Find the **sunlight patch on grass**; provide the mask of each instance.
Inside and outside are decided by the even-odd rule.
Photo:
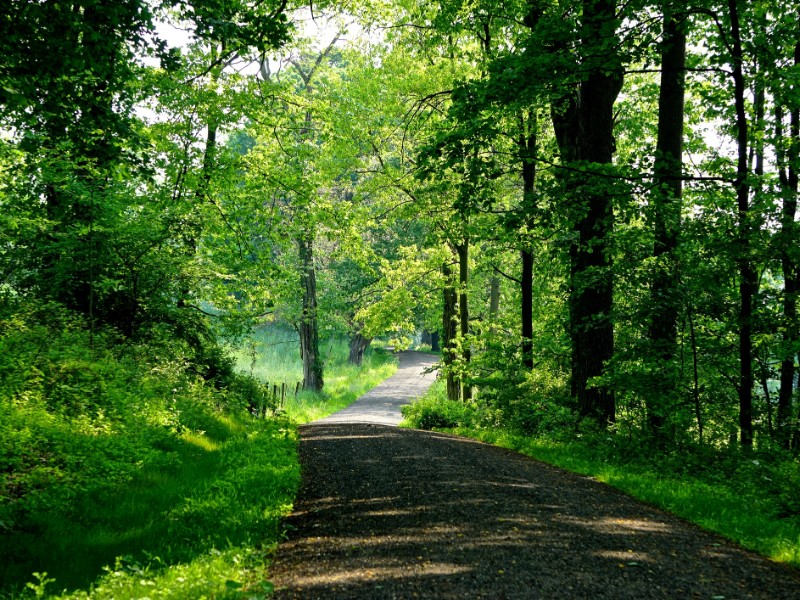
[[[262,565],[266,554],[249,546],[239,546],[221,551],[214,549],[188,563],[175,565],[165,570],[157,557],[143,563],[118,559],[114,567],[107,569],[107,575],[90,591],[80,591],[60,597],[66,599],[75,600],[91,598],[99,600],[130,600],[148,598],[155,600],[183,600],[189,598],[265,598],[272,590],[272,585],[257,575],[263,573]]]
[[[207,452],[211,452],[219,450],[221,446],[221,444],[215,440],[211,439],[204,434],[204,432],[196,432],[189,431],[182,433],[181,438],[188,443]]]
[[[43,514],[33,526],[35,533],[21,542],[17,558],[38,565],[38,573],[50,573],[41,580],[28,576],[33,590],[47,590],[43,597],[61,592],[63,598],[137,598],[264,597],[269,588],[264,569],[267,553],[281,536],[281,519],[290,512],[299,481],[299,466],[296,453],[297,434],[293,426],[284,419],[259,420],[245,416],[227,418],[226,430],[238,433],[221,442],[199,432],[185,432],[170,461],[147,467],[130,484],[76,498],[71,516]],[[8,590],[7,599],[19,596],[17,591]]]

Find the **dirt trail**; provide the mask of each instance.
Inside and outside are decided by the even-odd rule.
[[[278,599],[465,598],[572,598],[617,599],[625,598],[800,599],[800,576],[797,571],[753,555],[695,527],[589,479],[574,475],[506,450],[447,435],[372,424],[324,422],[303,426],[300,449],[304,481],[289,525],[288,540],[279,547],[270,571]]]

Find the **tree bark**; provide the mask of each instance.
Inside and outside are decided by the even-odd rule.
[[[788,143],[784,145],[783,119],[783,107],[780,100],[776,100],[776,125],[777,153],[780,170],[779,179],[783,197],[781,216],[780,249],[781,265],[784,282],[783,299],[783,347],[780,371],[780,386],[778,396],[777,425],[777,435],[779,443],[786,448],[793,444],[792,440],[799,437],[797,431],[792,432],[792,407],[796,369],[795,360],[797,349],[800,342],[800,326],[797,313],[797,301],[800,290],[800,266],[797,259],[797,247],[800,242],[796,217],[798,201],[798,169],[800,169],[800,110],[795,103],[790,112],[790,118]],[[800,67],[800,31],[798,31],[798,39],[794,51],[794,65]],[[788,148],[788,155],[784,152],[784,148]],[[800,13],[797,23],[800,27]]]
[[[534,222],[536,205],[535,192],[536,164],[535,160],[538,132],[535,112],[529,111],[527,119],[521,116],[521,125],[522,131],[518,140],[518,144],[521,161],[521,171],[523,183],[523,219],[529,229],[533,228]],[[520,281],[521,305],[522,363],[529,370],[533,370],[533,270],[534,256],[529,244],[523,241],[523,247],[521,251],[521,277]]]
[[[301,317],[298,329],[299,331],[301,354],[303,366],[303,387],[318,392],[322,390],[324,384],[323,375],[323,363],[319,350],[317,307],[316,280],[313,251],[313,235],[302,235],[298,240],[300,264],[300,284],[303,292]]]
[[[349,346],[349,352],[348,363],[360,366],[362,365],[364,353],[371,343],[372,338],[368,338],[362,335],[359,331],[351,336]]]
[[[444,279],[443,296],[443,322],[442,345],[443,363],[445,367],[448,400],[460,400],[460,386],[451,367],[455,360],[457,328],[457,294],[452,281],[452,273],[449,265],[445,264],[442,269]]]
[[[437,352],[441,350],[440,341],[440,333],[437,331],[433,331],[431,334],[431,352]]]
[[[686,50],[685,21],[674,14],[675,2],[664,2],[664,21],[661,48],[662,63],[659,99],[658,135],[654,167],[653,214],[654,241],[653,256],[657,261],[650,292],[651,313],[648,334],[657,363],[659,386],[647,392],[646,403],[648,424],[651,434],[657,439],[663,439],[666,419],[671,407],[668,399],[678,386],[671,364],[677,352],[677,329],[680,300],[678,288],[677,260],[675,254],[679,238],[681,214],[682,175]]]
[[[490,282],[489,311],[489,315],[492,322],[496,320],[499,312],[500,292],[500,279],[497,275],[491,277]]]
[[[551,113],[562,162],[577,170],[562,173],[562,180],[571,203],[574,230],[576,239],[571,248],[570,330],[572,345],[572,387],[581,416],[592,418],[604,426],[615,419],[615,405],[613,393],[607,386],[590,384],[593,378],[602,375],[605,363],[613,356],[614,341],[612,315],[613,286],[610,249],[610,239],[614,226],[612,195],[605,180],[578,171],[611,164],[615,150],[613,107],[622,85],[623,71],[617,48],[616,3],[612,0],[584,0],[580,45],[584,60],[580,66],[581,81],[554,103]]]
[[[468,294],[467,289],[468,283],[469,267],[468,263],[469,255],[469,239],[465,236],[461,244],[456,247],[459,260],[459,312],[460,332],[462,351],[462,357],[464,364],[465,370],[471,361],[471,353],[470,344],[468,339],[469,331],[469,317]],[[462,375],[462,399],[465,401],[472,399],[472,386]]]
[[[533,312],[532,308],[533,304],[533,266],[534,258],[532,253],[526,250],[521,250],[522,271],[521,276],[521,313],[522,321],[521,325],[522,341],[522,363],[526,369],[532,370],[534,365],[533,356],[533,320],[532,316]]]
[[[740,369],[738,386],[740,442],[743,447],[751,447],[753,443],[753,428],[752,399],[754,380],[753,376],[752,335],[753,301],[756,288],[756,274],[750,257],[751,235],[748,174],[748,147],[749,131],[746,112],[745,83],[743,73],[743,55],[740,25],[738,0],[728,0],[728,8],[731,22],[732,72],[736,116],[737,174],[734,184],[737,198],[738,233],[738,252],[737,259],[740,279],[739,286],[740,301],[739,320],[739,355]]]

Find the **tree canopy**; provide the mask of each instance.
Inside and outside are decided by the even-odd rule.
[[[797,203],[800,150],[800,18],[797,7],[739,0],[684,2],[547,1],[329,2],[306,7],[281,0],[220,2],[213,0],[8,2],[0,13],[0,291],[5,308],[50,300],[132,340],[167,330],[194,348],[196,362],[209,365],[218,337],[266,320],[281,321],[299,331],[306,386],[320,390],[325,382],[319,332],[348,334],[354,362],[377,335],[403,346],[424,333],[442,343],[441,365],[451,399],[479,404],[505,422],[533,431],[568,413],[575,425],[635,431],[664,446],[697,443],[800,447],[798,388],[800,261]],[[170,29],[183,32],[180,45],[165,38]]]

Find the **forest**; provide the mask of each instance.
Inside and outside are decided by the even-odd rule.
[[[590,454],[724,480],[746,477],[774,518],[800,528],[800,396],[798,389],[800,262],[800,3],[751,0],[502,0],[330,0],[309,4],[280,0],[6,0],[0,17],[0,540],[35,544],[49,524],[45,508],[80,522],[93,499],[115,493],[146,471],[176,473],[197,449],[227,448],[243,472],[272,456],[242,458],[247,440],[259,436],[290,463],[296,426],[280,414],[265,382],[237,367],[230,353],[262,327],[292,331],[303,393],[329,395],[336,368],[325,344],[346,339],[346,361],[363,370],[376,362],[372,341],[398,348],[423,347],[440,353],[439,386],[407,415],[419,427],[461,428],[479,436],[507,432],[522,439],[581,445]],[[33,581],[28,561],[4,549],[0,595]],[[269,484],[287,506],[298,484],[296,468],[275,469]],[[45,572],[27,587],[40,598],[49,581]],[[160,558],[185,563],[191,556],[174,547]],[[141,558],[116,570],[136,579]],[[60,589],[86,587],[86,581],[59,581]],[[277,527],[278,513],[252,519]]]

